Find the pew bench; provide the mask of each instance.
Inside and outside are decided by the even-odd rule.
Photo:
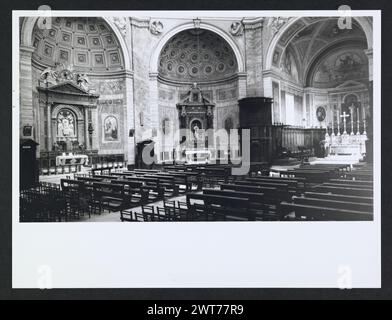
[[[292,213],[296,214],[295,215],[295,220],[298,221],[304,220],[309,221],[373,221],[373,214],[365,212],[358,211],[324,207],[283,202],[281,204],[281,218],[285,217]]]
[[[371,197],[356,196],[350,195],[335,194],[327,193],[310,192],[306,192],[305,191],[304,196],[310,198],[322,199],[331,200],[343,201],[361,203],[369,204],[373,204],[373,198]]]
[[[353,202],[344,201],[340,200],[322,199],[303,197],[294,196],[292,200],[294,204],[300,204],[314,206],[341,209],[357,211],[371,213],[373,212],[373,206],[372,204]]]
[[[197,194],[187,194],[187,206],[191,216],[203,221],[228,221],[226,220],[235,221],[245,221],[249,220],[251,221],[255,220],[255,216],[249,209],[249,198],[239,197],[230,197],[217,195]]]

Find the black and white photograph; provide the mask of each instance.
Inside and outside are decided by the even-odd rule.
[[[371,267],[363,265],[350,285],[377,286],[379,277],[379,207],[380,127],[380,52],[379,41],[380,15],[378,11],[353,11],[346,5],[334,11],[262,11],[246,12],[201,11],[197,12],[57,11],[45,7],[35,12],[13,11],[14,37],[15,100],[13,141],[14,185],[14,240],[21,253],[29,250],[21,244],[33,233],[34,242],[48,232],[53,236],[72,235],[82,247],[86,246],[81,235],[121,241],[111,227],[135,237],[134,246],[144,246],[143,241],[164,242],[170,238],[181,249],[194,231],[207,242],[211,234],[237,238],[265,237],[263,244],[279,236],[283,247],[293,241],[316,242],[318,229],[328,228],[326,242],[338,246],[340,231],[346,245],[356,245],[363,257],[347,249],[347,262],[330,259],[336,274],[314,281],[327,287],[340,286],[338,274],[350,270],[350,257],[367,259]],[[181,271],[179,276],[168,274],[164,286],[200,286],[206,283],[226,287],[226,273],[208,283],[214,273],[207,268],[208,277],[197,276],[189,281],[187,271]],[[273,275],[264,285],[313,286],[304,275],[289,273],[278,281]],[[110,274],[95,283],[104,287],[139,286],[144,278],[123,281]],[[38,281],[21,279],[23,256],[14,259],[14,283],[33,285]],[[256,286],[261,284],[244,276],[231,278],[228,283]],[[55,274],[56,266],[35,264],[33,270]],[[73,287],[72,283],[57,281],[53,275],[53,286]],[[95,272],[83,279],[91,285]],[[251,267],[250,274],[258,274],[256,264]],[[368,278],[365,270],[378,270]],[[239,246],[240,256],[249,252]],[[365,242],[374,251],[362,249]],[[302,232],[313,232],[307,239]],[[32,233],[35,227],[45,231]],[[61,261],[66,261],[67,247]],[[363,234],[361,243],[354,241]]]
[[[20,62],[20,222],[95,222],[260,221],[373,221],[373,46],[373,17],[309,17],[201,18],[186,19],[139,17],[59,17],[21,17]]]

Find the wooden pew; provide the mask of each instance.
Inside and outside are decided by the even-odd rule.
[[[192,190],[192,184],[189,180],[189,176],[184,173],[174,173],[164,172],[160,172],[155,174],[154,175],[154,176],[161,177],[169,177],[174,179],[174,183],[179,186],[179,193],[186,193]]]
[[[374,187],[371,185],[364,185],[352,184],[348,181],[347,183],[342,183],[326,182],[322,184],[325,186],[337,187],[352,188],[371,189]]]
[[[369,181],[373,181],[373,173],[365,173],[354,171],[352,171],[348,173],[344,176],[348,179],[356,180]]]
[[[290,170],[286,171],[281,171],[280,174],[281,177],[285,177],[285,176],[298,178],[305,178],[307,182],[314,183],[319,183],[337,177],[335,173],[327,170]]]
[[[158,181],[158,185],[165,188],[165,192],[167,196],[171,197],[172,196],[179,196],[180,184],[176,178],[177,177],[171,176],[167,176],[157,175],[147,174],[149,175],[145,175],[142,177],[157,179]]]
[[[239,181],[235,182],[236,185],[245,186],[258,186],[263,188],[264,187],[271,187],[276,189],[275,194],[275,196],[277,196],[282,200],[280,201],[286,200],[290,200],[293,195],[295,195],[296,194],[290,191],[289,190],[288,185],[289,184],[258,181],[251,181],[253,182],[247,181]]]
[[[125,175],[123,179],[131,180],[129,181],[143,182],[145,186],[149,186],[159,188],[164,188],[164,191],[167,196],[174,196],[178,195],[178,186],[174,185],[174,181],[168,181],[163,178],[161,179],[157,178],[159,177],[139,176],[129,176]]]
[[[330,179],[329,181],[330,183],[339,184],[348,184],[352,186],[372,188],[373,186],[373,181],[364,181],[358,180],[340,179]]]
[[[116,184],[105,182],[93,182],[93,191],[94,199],[99,202],[101,208],[107,209],[110,211],[120,211],[126,208],[129,203],[127,203],[128,198],[125,197],[124,190],[125,190],[124,185],[120,184]]]
[[[150,189],[146,187],[147,188],[144,187],[142,182],[135,182],[127,180],[123,180],[119,179],[120,180],[112,180],[111,183],[118,184],[123,184],[124,186],[124,194],[128,197],[128,201],[129,203],[132,207],[139,206],[146,204],[149,202],[149,197]],[[152,199],[155,200],[159,200],[163,199],[163,195],[157,199]]]
[[[334,194],[328,193],[309,192],[305,192],[304,195],[309,198],[315,198],[319,199],[334,200],[340,201],[355,202],[360,203],[373,204],[373,197],[365,197],[349,195]]]
[[[314,206],[283,202],[282,201],[281,206],[282,217],[287,216],[294,211],[296,220],[300,220],[304,218],[305,220],[316,221],[373,221],[373,214],[365,212],[332,208]]]
[[[199,217],[204,221],[215,220],[231,220],[244,221],[248,220],[253,221],[255,217],[254,213],[249,210],[249,198],[239,197],[230,197],[217,195],[197,194],[187,194],[187,207],[190,212],[190,216]]]
[[[352,202],[343,201],[337,200],[330,200],[313,198],[301,197],[294,196],[292,201],[296,204],[315,206],[320,207],[324,207],[356,211],[372,213],[373,211],[373,205],[364,203]]]
[[[230,197],[242,197],[249,199],[248,207],[249,205],[249,210],[253,212],[256,218],[264,219],[266,210],[264,202],[264,194],[257,192],[257,193],[228,190],[208,189],[203,189],[203,194],[212,195],[216,195]]]
[[[267,213],[273,218],[274,217],[270,215],[275,215],[279,210],[280,203],[283,201],[292,201],[288,193],[279,191],[276,187],[272,187],[251,185],[226,184],[222,184],[220,188],[223,190],[230,190],[243,192],[260,193],[264,194],[264,207]]]
[[[127,178],[116,180],[114,180],[118,183],[125,183],[125,182],[133,188],[142,188],[143,191],[147,193],[147,202],[153,202],[163,200],[165,197],[165,188],[158,185],[150,182],[150,180],[146,181],[139,179],[130,179],[129,177],[125,177]],[[138,178],[136,177],[131,177],[134,178]]]
[[[356,196],[369,197],[373,197],[373,190],[371,189],[359,188],[348,187],[350,188],[342,187],[337,187],[320,185],[308,190],[320,193],[328,193],[345,195]]]
[[[72,191],[81,192],[85,192],[85,183],[82,181],[70,179],[62,179],[60,180],[61,190],[65,192]]]
[[[134,169],[133,172],[136,173],[140,173],[151,174],[160,172],[160,170],[152,169]]]
[[[75,178],[78,179],[76,180],[87,182],[100,182],[104,179],[98,176],[92,177],[83,177],[79,176]]]
[[[299,183],[299,181],[294,178],[289,178],[269,177],[264,178],[258,177],[254,178],[246,178],[245,180],[246,182],[250,182],[250,184],[255,183],[266,183],[279,184],[283,184],[287,185],[289,190],[294,191],[296,192],[294,193],[299,193],[305,190],[306,184],[301,181],[301,183]],[[237,180],[236,183],[238,182]]]

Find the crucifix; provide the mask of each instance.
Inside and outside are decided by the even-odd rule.
[[[341,114],[340,117],[343,118],[343,122],[344,130],[343,134],[347,134],[346,127],[346,118],[350,116],[344,111],[342,116]]]

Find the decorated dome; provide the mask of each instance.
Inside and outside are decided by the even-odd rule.
[[[34,60],[43,65],[52,67],[57,64],[71,65],[76,69],[87,72],[91,71],[98,72],[124,70],[124,63],[119,44],[117,38],[108,25],[102,18],[87,18],[53,17],[51,29],[42,29],[35,25],[34,29],[32,42],[35,49],[33,56]]]
[[[163,79],[182,82],[205,82],[224,79],[228,78],[237,73],[238,68],[235,54],[230,46],[225,40],[215,33],[206,30],[194,29],[180,32],[169,40],[162,50],[160,56],[158,69],[159,71],[159,76]]]

